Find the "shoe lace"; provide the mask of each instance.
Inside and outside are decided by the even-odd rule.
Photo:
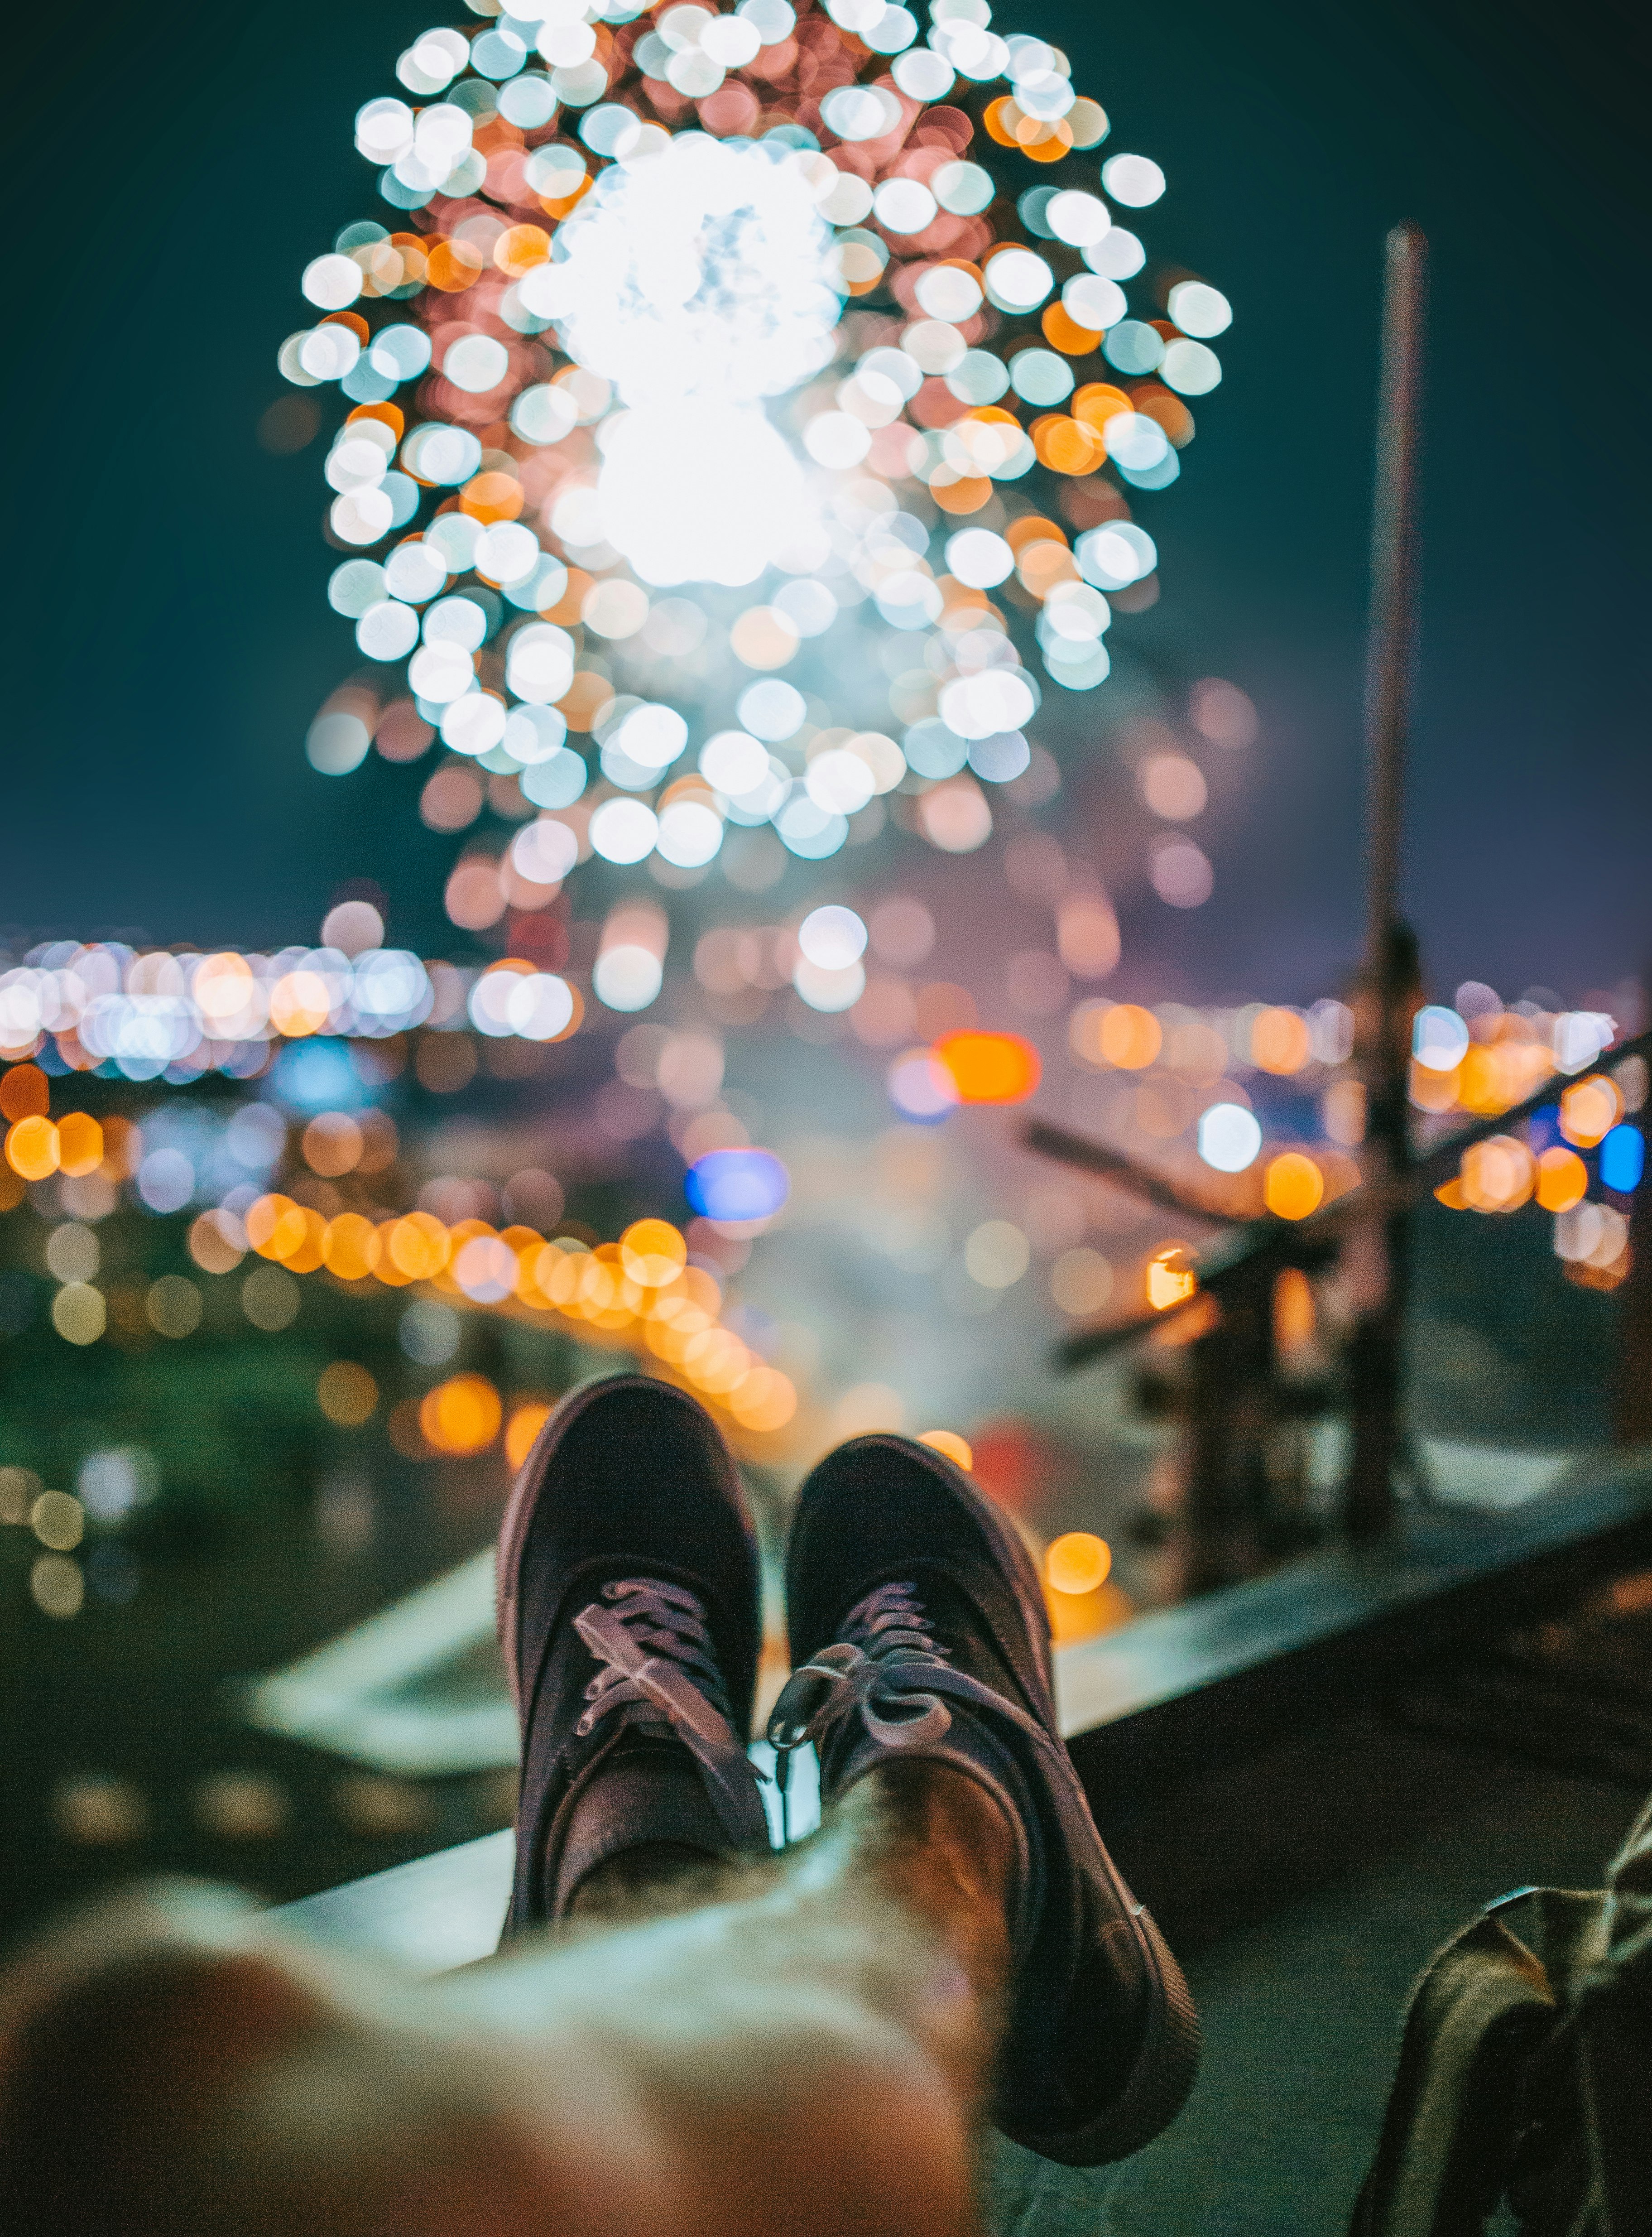
[[[793,1672],[780,1693],[767,1724],[767,1736],[775,1752],[775,1783],[780,1798],[783,1844],[790,1840],[788,1793],[791,1755],[801,1745],[820,1743],[857,1715],[868,1735],[880,1745],[894,1750],[919,1748],[942,1738],[954,1721],[949,1699],[1006,1719],[1046,1752],[1056,1746],[1041,1725],[998,1692],[951,1665],[949,1651],[938,1641],[914,1583],[892,1581],[875,1588],[850,1611],[836,1640]]]
[[[636,1576],[612,1581],[574,1619],[575,1628],[600,1667],[584,1690],[588,1706],[575,1729],[582,1739],[612,1716],[625,1725],[668,1732],[688,1748],[703,1772],[714,1803],[731,1832],[742,1844],[753,1838],[753,1809],[763,1819],[757,1772],[734,1727],[732,1706],[709,1633],[706,1609],[692,1591],[659,1580]]]

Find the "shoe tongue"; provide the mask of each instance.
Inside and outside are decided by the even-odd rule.
[[[728,1838],[696,1766],[665,1729],[655,1735],[645,1726],[630,1726],[605,1754],[576,1798],[543,1892],[547,1917],[564,1917],[580,1883],[592,1871],[627,1850],[668,1846],[693,1851],[714,1862],[728,1851]]]
[[[1000,1693],[1019,1706],[1026,1706],[1020,1685],[985,1624],[977,1599],[959,1592],[944,1575],[925,1575],[917,1580],[916,1595],[924,1625],[947,1663]]]

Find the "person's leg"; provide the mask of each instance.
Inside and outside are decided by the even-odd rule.
[[[234,1899],[186,1889],[126,1899],[42,1943],[0,1992],[0,2189],[8,2226],[130,2237],[964,2237],[973,2227],[966,2142],[991,2055],[1007,1952],[1008,1829],[980,1788],[942,1768],[914,1765],[865,1780],[823,1833],[787,1858],[697,1889],[714,1899],[661,1920],[604,1926],[599,1914],[638,1900],[619,1870],[596,1880],[582,1907],[593,1924],[552,1941],[524,1937],[496,1958],[434,1983],[409,1984],[293,1946]]]
[[[822,1797],[831,1805],[899,1767],[947,1767],[989,1797],[1014,1839],[1010,1884],[1011,1983],[990,2105],[994,2123],[1016,2141],[1055,2161],[1085,2167],[1122,2157],[1149,2141],[1178,2112],[1196,2072],[1199,2036],[1195,2009],[1175,1960],[1107,1854],[1058,1727],[1049,1621],[1037,1573],[1015,1530],[959,1468],[930,1447],[881,1434],[853,1440],[823,1459],[803,1486],[787,1547],[787,1597],[793,1670],[769,1720],[769,1737],[781,1752],[808,1739],[819,1751]]]
[[[942,1768],[899,1766],[864,1784],[817,1840],[776,1864],[746,1754],[758,1639],[755,1562],[737,1477],[708,1418],[682,1394],[629,1376],[572,1394],[547,1424],[514,1490],[500,1541],[500,1638],[523,1728],[511,1938],[500,1958],[423,1989],[285,1948],[268,1929],[196,1891],[104,1915],[46,1945],[14,1976],[0,2027],[0,2188],[27,2203],[21,2222],[135,2237],[343,2237],[671,2232],[953,2237],[971,2224],[964,2138],[990,2064],[1008,1946],[1004,1905],[1013,1844],[1002,1813],[977,1785]],[[622,1927],[640,1906],[674,1915]]]
[[[56,2227],[109,2237],[964,2237],[972,2226],[966,2142],[981,2107],[1054,2156],[1089,2162],[1133,2148],[1172,2115],[1190,2076],[1196,2034],[1175,1965],[1105,1858],[1055,1730],[1042,1607],[1023,1554],[965,1481],[902,1441],[865,1440],[822,1466],[807,1488],[787,1574],[797,1673],[782,1698],[780,1737],[818,1734],[829,1815],[820,1836],[775,1863],[745,1754],[756,1649],[755,1572],[737,1481],[704,1415],[678,1394],[622,1377],[558,1409],[514,1493],[501,1543],[501,1634],[524,1728],[512,1940],[500,1957],[431,1985],[396,1984],[296,1950],[248,1919],[205,1918],[201,1894],[60,1935],[13,1975],[0,2009],[0,2191],[20,2230]],[[615,1925],[642,1904],[670,1916]]]

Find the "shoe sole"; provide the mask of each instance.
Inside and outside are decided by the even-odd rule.
[[[1074,1870],[1097,1884],[1103,1905],[1128,1924],[1147,1981],[1149,2009],[1140,2050],[1125,2087],[1100,2117],[1080,2129],[1046,2133],[1004,2125],[1011,2140],[1056,2162],[1084,2168],[1123,2158],[1153,2139],[1181,2108],[1196,2075],[1200,2053],[1200,2027],[1185,1978],[1151,1916],[1128,1888],[1096,1829],[1087,1798],[1063,1743],[1061,1754],[1069,1778],[1069,1809],[1061,1813],[1083,1844],[1083,1853],[1071,1855]],[[1023,1616],[1043,1697],[1035,1706],[1048,1731],[1060,1741],[1054,1693],[1052,1646],[1042,1585],[1026,1545],[1008,1521],[955,1464],[935,1449],[891,1434],[854,1440],[851,1450],[887,1451],[922,1466],[964,1509],[995,1552]]]

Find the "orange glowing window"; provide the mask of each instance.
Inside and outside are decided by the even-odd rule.
[[[1096,1041],[1102,1062],[1120,1068],[1136,1070],[1149,1067],[1159,1056],[1163,1039],[1162,1026],[1151,1011],[1133,1004],[1116,1004],[1107,1010],[1100,1019]]]
[[[494,1385],[479,1375],[461,1373],[426,1393],[419,1406],[419,1426],[428,1443],[439,1452],[458,1456],[471,1455],[486,1449],[498,1435],[503,1417],[503,1404]]]
[[[1267,1210],[1281,1219],[1300,1220],[1310,1215],[1321,1202],[1325,1191],[1323,1174],[1313,1158],[1300,1151],[1285,1151],[1272,1158],[1267,1169],[1264,1184],[1264,1198]]]
[[[1307,1274],[1299,1268],[1288,1267],[1282,1269],[1274,1279],[1272,1301],[1274,1330],[1276,1343],[1286,1352],[1300,1351],[1313,1342],[1316,1325],[1315,1300]]]
[[[1188,1264],[1186,1247],[1176,1242],[1162,1247],[1147,1261],[1144,1277],[1147,1303],[1152,1310],[1162,1311],[1192,1296],[1197,1289],[1197,1274]]]
[[[1070,1595],[1096,1591],[1106,1580],[1113,1566],[1110,1548],[1104,1540],[1087,1531],[1071,1531],[1058,1536],[1048,1547],[1045,1557],[1045,1580],[1052,1590]]]
[[[963,1031],[946,1035],[935,1045],[933,1054],[951,1077],[962,1103],[1006,1105],[1025,1099],[1035,1092],[1041,1076],[1041,1062],[1036,1046],[1021,1036],[1010,1033]]]

